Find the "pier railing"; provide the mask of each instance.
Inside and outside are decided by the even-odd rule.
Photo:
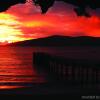
[[[89,86],[93,86],[93,85],[95,86],[100,83],[100,64],[99,62],[91,61],[76,59],[68,59],[61,57],[51,55],[47,53],[43,53],[39,52],[40,53],[34,53],[33,58],[33,63],[36,68],[39,72],[43,72],[45,73],[47,78],[49,82],[56,82],[60,83],[62,82],[71,84],[75,85],[73,84],[78,84],[83,86],[87,85]]]

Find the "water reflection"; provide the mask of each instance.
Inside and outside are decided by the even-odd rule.
[[[45,77],[40,76],[44,74],[45,73],[40,73],[38,69],[38,71],[36,70],[36,66],[34,66],[32,60],[34,61],[34,58],[32,57],[34,52],[46,52],[53,56],[57,55],[58,56],[59,54],[60,57],[63,56],[68,59],[70,58],[77,59],[90,59],[94,61],[95,60],[99,60],[100,56],[100,49],[99,47],[95,49],[96,48],[85,48],[85,49],[81,47],[82,48],[76,47],[66,47],[60,48],[62,47],[56,48],[58,47],[53,48],[39,47],[36,48],[32,47],[0,47],[0,89],[6,89],[19,88],[23,88],[33,86],[34,83],[42,83],[46,82]],[[50,62],[50,70],[48,70],[48,72],[50,71],[50,77],[51,79],[54,78],[55,70],[57,74],[62,75],[61,78],[62,81],[62,76],[64,76],[63,79],[66,79],[67,75],[69,80],[74,76],[74,80],[78,80],[80,76],[85,77],[86,74],[83,73],[86,73],[85,69],[84,70],[76,66],[75,69],[74,73],[71,72],[73,71],[72,67],[66,67],[68,68],[67,70],[64,66],[68,66],[69,65],[64,65],[62,60],[62,63],[63,64],[59,64],[61,61],[60,59],[59,63],[54,63]],[[39,67],[40,71],[45,66]],[[91,75],[92,74],[88,74],[88,75],[90,79],[91,78],[89,75]],[[40,58],[43,59],[45,62],[44,58],[45,57]],[[62,67],[63,65],[64,70],[63,68],[62,70]],[[88,73],[91,73],[90,70]],[[57,73],[60,72],[61,74]],[[55,67],[56,65],[58,67]],[[94,74],[93,74],[94,76],[96,75]],[[55,61],[57,60],[52,60]],[[82,70],[84,71],[79,71]],[[92,72],[94,71],[93,69]],[[41,63],[43,63],[42,61]],[[54,67],[52,67],[53,65]],[[82,67],[84,68],[86,67]],[[51,76],[52,74],[52,78]],[[64,73],[61,73],[62,72]],[[94,78],[95,80],[95,77]],[[85,81],[85,78],[84,79]]]
[[[32,83],[41,82],[42,82],[42,81],[41,77],[40,80],[35,70],[32,66],[32,54],[30,54],[30,51],[26,51],[23,49],[19,49],[19,46],[18,48],[8,47],[0,47],[0,89],[7,89],[18,88],[23,87],[27,86],[25,87],[29,86],[29,83],[31,87]]]
[[[25,87],[23,86],[13,86],[5,85],[1,85],[0,88],[0,90],[10,89],[23,88]]]

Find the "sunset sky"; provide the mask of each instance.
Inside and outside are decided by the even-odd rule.
[[[42,15],[40,9],[40,7],[37,7],[31,3],[19,4],[13,6],[8,9],[7,11],[0,13],[0,42],[12,42],[21,41],[29,39],[33,39],[55,35],[75,36],[87,36],[100,37],[100,9],[95,10],[89,9],[86,10],[92,15],[90,18],[89,18],[81,16],[82,17],[77,16],[75,12],[73,10],[73,6],[69,4],[67,4],[63,2],[55,2],[54,6],[52,8],[51,7],[47,13]]]

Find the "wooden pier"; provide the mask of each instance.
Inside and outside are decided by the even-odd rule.
[[[48,82],[64,83],[66,84],[79,85],[83,87],[85,86],[85,87],[89,86],[87,87],[95,87],[99,86],[100,80],[99,75],[100,77],[100,62],[92,61],[83,60],[77,59],[69,59],[61,57],[51,55],[47,53],[37,52],[39,53],[34,53],[33,56],[33,64],[35,67],[39,72],[40,74],[41,72],[45,73],[45,74],[47,78]]]

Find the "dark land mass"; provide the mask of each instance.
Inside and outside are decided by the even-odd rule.
[[[45,37],[47,38],[41,38],[29,40],[18,42],[12,43],[7,45],[10,46],[100,46],[100,38],[98,37],[91,37],[87,36],[73,37],[64,36],[60,36],[54,35],[56,36]]]

